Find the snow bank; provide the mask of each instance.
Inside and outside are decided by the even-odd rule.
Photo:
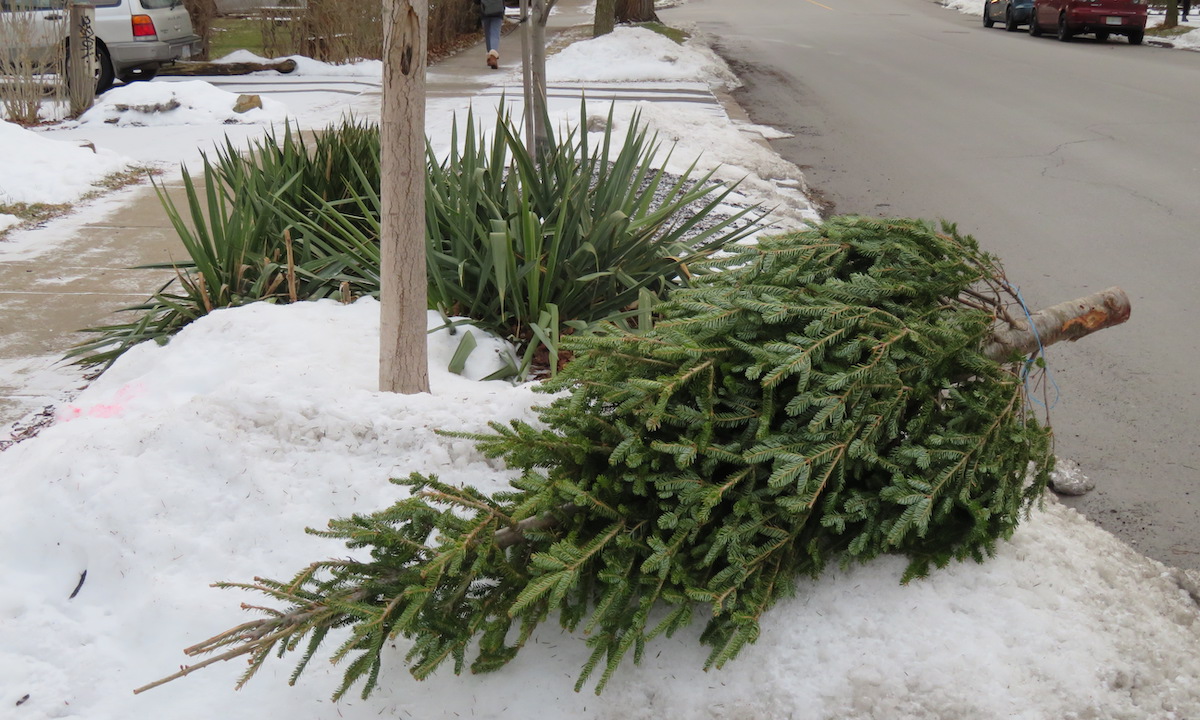
[[[233,111],[240,95],[222,90],[202,80],[159,83],[133,83],[114,88],[98,98],[97,103],[80,118],[81,124],[114,124],[120,126],[138,126],[214,125],[283,123],[287,117],[286,106],[275,100],[260,97],[261,107],[239,112]]]
[[[548,60],[547,79],[552,82],[696,81],[729,88],[739,87],[740,81],[729,70],[723,60],[710,48],[700,43],[690,42],[681,45],[657,32],[638,27],[618,27],[611,34],[571,44]]]
[[[74,142],[56,140],[6,121],[0,121],[0,146],[3,150],[3,160],[0,164],[0,203],[59,203],[70,202],[96,188],[94,184],[109,175],[126,169],[130,160],[110,150],[81,145]],[[0,216],[0,230],[6,225],[6,219],[13,216]]]

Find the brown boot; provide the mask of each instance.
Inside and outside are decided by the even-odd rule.
[[[499,55],[497,50],[490,50],[487,55],[487,66],[493,69],[498,69],[499,65]]]

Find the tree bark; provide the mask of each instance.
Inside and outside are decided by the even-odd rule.
[[[428,0],[387,0],[384,21],[385,44],[381,128],[381,195],[380,390],[387,392],[417,393],[430,391],[426,341],[427,283],[425,236],[425,83]]]
[[[71,2],[68,9],[69,39],[67,45],[66,68],[69,110],[70,117],[77,118],[91,108],[95,98],[97,61],[96,57],[95,14],[94,6],[80,2]]]
[[[1120,287],[1112,287],[1103,291],[1075,300],[1058,304],[1031,314],[1032,329],[1027,321],[1018,327],[1001,328],[994,333],[991,341],[984,345],[983,352],[987,357],[999,361],[1014,355],[1026,355],[1035,350],[1065,340],[1073,341],[1097,331],[1123,323],[1129,319],[1131,312],[1130,299]]]
[[[526,113],[531,113],[534,131],[533,147],[529,148],[535,159],[540,160],[549,146],[549,136],[546,124],[548,117],[546,77],[545,29],[551,10],[558,0],[531,0],[532,25],[531,32],[531,52],[530,91],[533,101],[533,108],[526,106]]]
[[[659,21],[654,8],[654,0],[616,0],[615,17],[617,23],[655,22]]]
[[[596,0],[595,12],[593,30],[593,36],[598,37],[612,32],[615,26],[616,14],[616,0]]]
[[[527,149],[531,149],[535,146],[536,130],[533,114],[530,110],[533,106],[532,59],[532,50],[531,35],[532,31],[531,14],[531,0],[520,0],[520,29],[522,60],[522,70],[525,135],[525,145]]]

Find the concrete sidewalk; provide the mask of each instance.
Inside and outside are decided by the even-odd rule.
[[[118,310],[141,302],[173,277],[168,271],[135,270],[136,266],[187,258],[153,188],[146,185],[117,192],[95,204],[112,206],[101,219],[82,223],[70,217],[54,220],[34,232],[57,236],[54,241],[0,255],[0,428],[0,439],[7,437],[9,428],[30,414],[67,399],[84,384],[82,369],[60,362],[70,348],[88,337],[78,330],[126,320],[113,314]],[[171,186],[167,190],[181,199],[181,187]]]
[[[170,271],[132,270],[136,266],[185,259],[186,255],[154,189],[148,184],[116,192],[90,204],[86,222],[69,216],[57,219],[30,234],[17,233],[12,242],[0,243],[0,442],[38,420],[38,414],[70,400],[86,383],[81,369],[61,361],[66,351],[87,337],[79,329],[128,321],[132,316],[117,315],[115,311],[140,303],[174,277]],[[511,71],[520,64],[520,37],[512,32],[502,39],[501,71],[488,70],[482,45],[468,48],[431,66],[427,76],[427,98],[507,97],[517,102],[521,96],[520,75]],[[627,85],[586,89],[588,97],[654,101],[711,105],[714,113],[725,113],[721,103],[704,85],[632,88]],[[561,0],[546,29],[550,45],[588,36],[591,17],[582,0]],[[552,100],[577,103],[584,86],[567,84],[549,87]],[[263,85],[263,77],[239,79],[212,78],[214,84],[237,93],[239,81]],[[164,186],[178,207],[186,208],[181,183],[168,181]],[[368,103],[381,92],[374,87],[354,90],[354,102]]]

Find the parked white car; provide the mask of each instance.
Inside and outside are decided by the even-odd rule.
[[[97,93],[103,92],[111,87],[116,79],[128,82],[152,79],[162,66],[176,61],[189,59],[201,50],[201,38],[194,33],[189,15],[181,0],[94,0],[97,65]],[[67,32],[67,0],[0,0],[0,11],[10,18],[19,16],[24,21],[20,25],[29,29],[30,40],[21,42],[24,48],[0,47],[3,55],[9,56],[19,51],[45,52],[55,42],[64,43]],[[0,39],[1,43],[12,44],[12,40]]]

